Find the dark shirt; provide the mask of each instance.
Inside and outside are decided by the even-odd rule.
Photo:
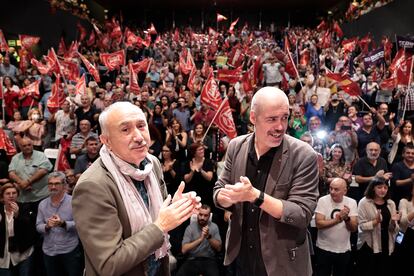
[[[77,174],[81,174],[88,169],[91,164],[99,157],[99,154],[97,154],[94,158],[90,158],[88,154],[86,153],[77,157],[75,164],[74,171],[75,175]]]
[[[387,163],[382,157],[379,157],[375,166],[372,165],[367,157],[362,157],[364,158],[359,159],[357,163],[354,166],[353,171],[353,175],[357,175],[365,177],[370,177],[375,175],[378,171],[383,170],[385,171],[383,172],[388,172],[388,168]],[[358,186],[359,193],[359,197],[358,195],[357,201],[362,198],[363,195],[368,184],[369,183],[359,183],[359,188]]]
[[[238,275],[256,275],[258,276],[267,275],[262,255],[260,239],[259,219],[260,217],[260,208],[256,207],[253,203],[245,202],[243,205],[243,213],[242,236],[240,252],[237,262],[238,262]],[[263,155],[262,155],[258,161],[254,145],[254,140],[253,138],[249,148],[246,170],[246,177],[248,177],[254,187],[261,191],[265,191],[266,182],[274,159],[280,159],[282,146],[276,147],[271,149]]]
[[[413,174],[414,173],[414,169],[411,169],[407,167],[403,161],[394,164],[392,168],[391,190],[392,199],[398,207],[399,202],[402,198],[406,198],[407,200],[411,195],[412,185],[409,185],[397,186],[396,183],[397,180],[402,180],[406,179],[411,178],[411,174]]]
[[[381,145],[381,130],[380,130],[375,126],[374,125],[369,133],[365,131],[362,127],[355,133],[357,133],[358,143],[358,153],[359,157],[363,157],[366,156],[366,146],[371,142],[375,142]]]
[[[376,208],[381,211],[382,220],[381,223],[381,252],[386,255],[388,255],[389,249],[388,245],[389,237],[388,233],[389,225],[391,217],[391,214],[387,206],[387,202],[383,203],[385,204],[378,205],[380,204],[375,204]]]
[[[77,118],[77,121],[79,122],[83,120],[88,120],[91,124],[91,129],[93,129],[96,125],[97,127],[97,122],[94,118],[94,115],[101,112],[100,111],[100,110],[95,108],[94,106],[90,106],[92,107],[86,112],[84,112],[83,107],[80,107],[75,110],[75,114]],[[80,132],[79,123],[78,123],[77,128],[77,132]]]

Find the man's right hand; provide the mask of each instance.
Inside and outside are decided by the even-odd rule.
[[[185,221],[192,215],[193,211],[193,201],[188,198],[183,198],[178,200],[171,204],[171,195],[168,196],[161,207],[157,220],[154,223],[165,233],[166,233],[180,225]]]

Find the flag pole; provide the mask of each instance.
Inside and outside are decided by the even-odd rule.
[[[0,89],[2,93],[2,119],[5,124],[5,102],[4,98],[3,83],[3,77],[0,77],[0,85],[1,85]]]
[[[412,72],[414,61],[414,57],[410,57],[412,58],[410,72],[409,79],[407,87],[408,92],[405,97],[405,101],[403,113],[402,118],[404,119],[406,111],[408,101],[408,97],[411,90],[409,88],[411,84],[412,78]]]
[[[295,65],[291,56],[290,51],[288,48],[287,50],[289,57],[290,61],[292,61],[294,69],[298,79],[299,83],[301,87],[302,90],[303,88],[303,86],[301,80],[300,82],[300,77],[297,69]]]
[[[203,142],[208,132],[215,120],[217,116],[223,107],[226,101],[227,103],[228,99],[227,96],[226,96],[220,105],[216,112],[216,113],[213,118],[204,134],[203,138],[202,139]]]
[[[357,97],[370,109],[371,109],[371,107],[362,97],[358,95]]]

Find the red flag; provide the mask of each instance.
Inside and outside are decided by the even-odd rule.
[[[200,98],[201,102],[206,104],[211,108],[215,110],[218,110],[222,102],[222,100],[218,87],[217,83],[214,79],[212,75],[210,75],[210,76],[204,85],[202,90],[201,93]]]
[[[217,22],[221,22],[222,21],[227,20],[227,17],[224,16],[218,13],[217,14]]]
[[[195,67],[195,64],[193,58],[189,49],[187,48],[183,49],[183,50],[180,55],[179,62],[179,66],[182,73],[186,75],[190,73],[193,67]]]
[[[372,41],[371,36],[372,35],[368,34],[367,35],[359,40],[358,44],[360,47],[363,54],[367,54],[369,50],[369,45],[370,45]]]
[[[203,65],[201,69],[201,75],[206,78],[211,74],[209,73],[213,71],[213,69],[210,65],[208,60],[206,59],[205,58]]]
[[[30,94],[30,93],[38,97],[40,96],[39,88],[40,82],[40,80],[37,80],[35,81],[29,85],[19,90],[19,96],[22,96],[26,94]]]
[[[25,48],[21,47],[23,48],[19,49],[18,54],[20,58],[20,60],[19,67],[22,72],[25,72],[29,66],[30,65],[30,61],[33,56],[30,51]]]
[[[82,74],[82,76],[79,80],[76,85],[76,94],[85,95],[87,93],[86,90],[86,81],[85,74]]]
[[[218,111],[219,113],[215,118],[214,122],[222,132],[223,132],[231,139],[235,138],[237,135],[237,133],[234,121],[230,107],[227,98],[225,98],[222,104],[222,108]]]
[[[230,24],[229,33],[233,34],[234,32],[234,28],[237,23],[238,23],[239,19],[238,17],[237,19]]]
[[[61,171],[63,172],[71,168],[66,156],[66,154],[68,151],[70,147],[71,141],[71,139],[69,139],[61,138],[57,157],[55,164],[54,171]]]
[[[86,67],[89,73],[92,75],[96,82],[100,83],[100,78],[98,70],[96,69],[94,65],[87,60],[84,56],[79,53],[78,54],[79,56]]]
[[[188,87],[190,91],[191,91],[195,90],[193,88],[194,84],[197,71],[196,67],[193,67],[189,75],[189,77],[187,83],[187,87]]]
[[[17,153],[16,149],[11,141],[8,136],[2,128],[0,128],[0,149],[4,149],[6,153],[6,155],[11,156],[15,155]]]
[[[19,39],[21,42],[22,47],[27,48],[25,49],[30,49],[39,42],[40,38],[40,37],[33,36],[27,35],[19,35]]]
[[[83,41],[87,35],[87,31],[86,31],[85,27],[82,26],[79,21],[78,21],[76,26],[79,33],[79,41]]]
[[[343,38],[343,32],[339,25],[337,21],[335,21],[333,26],[333,30],[337,35],[337,36],[341,38],[342,36]]]
[[[217,74],[217,79],[221,81],[225,81],[231,84],[238,82],[241,78],[241,75],[242,71],[241,67],[239,67],[235,69],[218,69]]]
[[[237,47],[234,47],[231,52],[230,51],[228,62],[227,60],[228,65],[232,66],[234,68],[240,67],[243,63],[245,56],[245,55],[241,49]]]
[[[390,78],[382,80],[382,82],[380,84],[380,88],[383,90],[392,90],[397,86],[397,82],[395,77],[390,77]]]
[[[48,55],[45,58],[47,63],[50,67],[52,71],[57,73],[58,74],[62,75],[62,69],[60,65],[59,61],[53,47],[48,51]]]
[[[138,82],[136,73],[134,71],[132,64],[129,64],[129,88],[130,92],[132,92],[137,95],[140,93],[140,88]]]
[[[31,59],[31,64],[37,68],[39,72],[43,75],[45,75],[49,73],[51,69],[47,64],[43,64],[43,63],[39,61],[34,58]]]
[[[331,45],[331,34],[327,29],[324,34],[321,40],[321,47],[324,48],[329,48]]]
[[[92,25],[97,35],[100,36],[102,33],[97,26],[93,23],[92,24]]]
[[[210,27],[209,26],[208,31],[209,35],[214,37],[215,39],[218,35],[218,31],[217,33],[215,30]]]
[[[70,61],[66,60],[62,60],[61,62],[60,60],[61,70],[61,71],[67,80],[76,81],[79,79],[80,73],[79,65],[75,62]]]
[[[359,85],[351,80],[348,76],[345,76],[338,73],[334,73],[328,72],[326,75],[327,78],[334,80],[341,89],[346,93],[351,96],[360,96],[361,94],[361,89]]]
[[[153,58],[147,58],[139,62],[132,63],[131,65],[134,72],[134,73],[143,72],[148,73],[150,69],[153,60],[151,59]]]
[[[384,36],[382,40],[382,44],[384,48],[384,58],[388,60],[391,58],[391,53],[393,45],[389,38],[386,36]]]
[[[357,44],[358,39],[359,38],[355,37],[353,38],[352,38],[345,40],[342,41],[342,45],[345,53],[352,52],[354,51]]]
[[[118,21],[113,17],[112,20],[112,30],[110,36],[111,38],[115,38],[122,37],[122,31]]]
[[[111,53],[101,53],[100,56],[101,61],[103,62],[106,67],[107,67],[108,71],[112,71],[119,68],[121,66],[125,64],[125,51],[123,50],[119,50],[119,51]]]
[[[90,47],[94,45],[95,43],[96,38],[95,34],[96,33],[92,30],[88,39],[86,43],[88,47]]]
[[[78,41],[72,41],[70,46],[66,53],[65,52],[64,58],[71,58],[75,57],[78,51],[79,45]]]
[[[157,34],[157,32],[153,23],[151,23],[151,25],[148,31],[149,34]]]
[[[136,35],[131,31],[130,31],[128,27],[126,28],[125,29],[125,35],[124,33],[125,38],[125,42],[126,46],[131,47],[137,45],[140,39],[140,37]]]
[[[412,71],[412,61],[413,57],[411,53],[409,53],[403,49],[400,49],[397,53],[388,69],[392,72],[392,78],[396,78],[396,84],[407,85],[408,85],[411,71]]]
[[[3,77],[0,77],[0,99],[3,99]]]
[[[178,42],[179,42],[180,38],[180,36],[178,28],[176,28],[174,33],[173,40],[173,41]]]
[[[290,52],[289,50],[285,59],[286,61],[285,67],[285,71],[289,74],[290,77],[295,78],[299,75],[296,67],[295,62],[294,62]]]
[[[64,37],[61,37],[58,48],[58,52],[57,54],[61,56],[63,56],[66,52],[66,47],[65,42],[63,38]]]
[[[107,50],[110,49],[110,44],[111,42],[109,34],[105,33],[106,34],[103,34],[99,36],[98,45],[100,47]]]
[[[65,100],[65,95],[60,85],[60,75],[58,74],[56,78],[56,82],[52,85],[52,90],[51,95],[49,98],[47,102],[47,106],[50,112],[52,113],[56,113]]]
[[[242,81],[243,89],[245,93],[248,92],[253,91],[255,84],[254,71],[254,67],[253,65],[243,74],[242,79]]]
[[[318,26],[316,27],[317,31],[320,31],[328,29],[326,28],[328,27],[326,22],[324,21],[326,20],[322,20]]]
[[[7,52],[9,47],[8,46],[7,42],[3,33],[1,29],[0,30],[0,51],[3,52]]]

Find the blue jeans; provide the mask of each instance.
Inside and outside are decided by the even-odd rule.
[[[44,254],[44,260],[46,271],[48,276],[59,276],[63,275],[72,276],[79,276],[83,275],[83,255],[79,244],[75,249],[68,253],[56,255],[57,256],[49,256],[46,254]]]
[[[32,254],[30,257],[25,260],[14,266],[11,263],[9,269],[0,268],[0,276],[10,276],[14,275],[25,276],[32,276]]]

